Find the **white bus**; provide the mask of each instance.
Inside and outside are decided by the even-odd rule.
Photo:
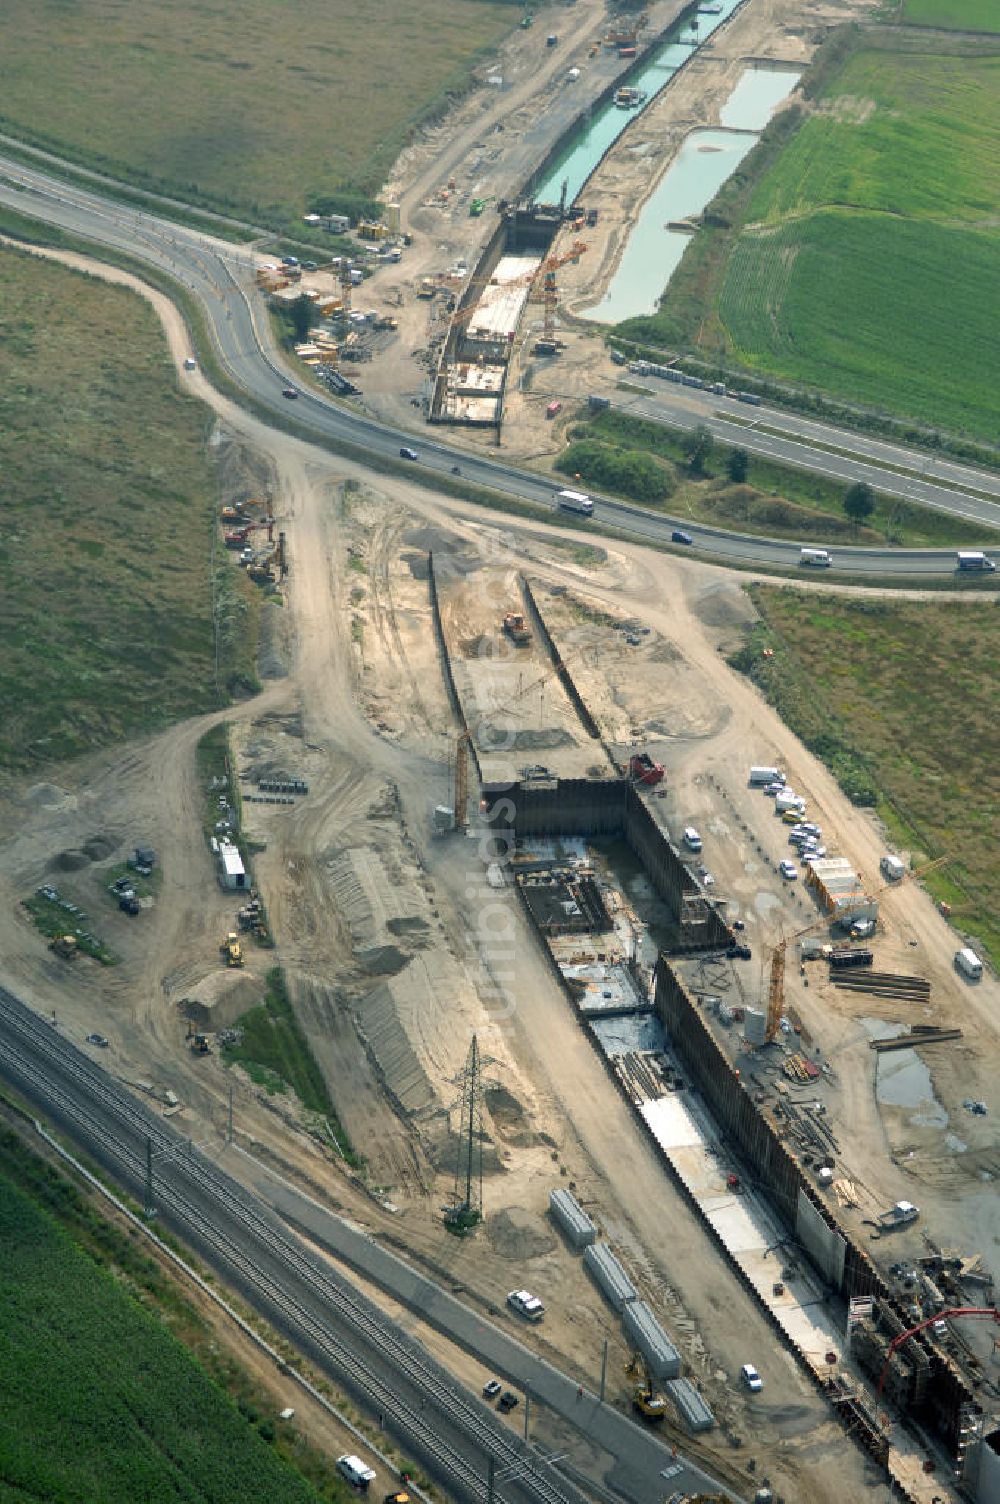
[[[586,494],[570,490],[561,490],[556,493],[556,502],[560,508],[568,510],[590,517],[593,513],[593,502]]]

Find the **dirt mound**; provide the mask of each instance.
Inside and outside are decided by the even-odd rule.
[[[236,975],[230,970],[219,970],[210,974],[197,984],[180,1003],[183,1015],[200,1028],[213,1031],[233,1025],[240,1016],[261,1003],[264,997],[265,985],[263,979],[246,973]]]
[[[76,849],[62,851],[52,858],[48,864],[49,870],[63,872],[73,872],[78,871],[90,864],[91,859],[84,850]]]
[[[498,731],[497,744],[516,750],[528,751],[550,749],[575,745],[574,737],[563,728],[550,727],[534,729],[529,728],[517,730],[511,738]],[[488,734],[483,727],[482,739],[485,744],[490,740]]]
[[[24,798],[29,803],[44,808],[56,809],[68,805],[75,805],[76,801],[75,797],[57,786],[49,783],[38,783],[27,790]]]
[[[116,850],[119,843],[103,835],[96,835],[84,842],[81,848],[82,852],[92,861],[100,861],[110,856]]]
[[[418,916],[397,916],[388,919],[386,923],[387,930],[395,936],[419,939],[426,935],[429,929],[427,921]]]
[[[409,957],[396,946],[384,944],[355,950],[355,958],[360,969],[369,976],[385,976],[398,974],[408,963]]]
[[[263,679],[276,679],[286,677],[289,671],[288,627],[289,613],[273,603],[266,603],[261,613],[258,660],[257,664],[259,676]]]
[[[514,1208],[497,1213],[487,1218],[484,1225],[488,1239],[495,1253],[501,1257],[522,1262],[549,1254],[556,1246],[556,1239],[547,1226],[537,1217]]]

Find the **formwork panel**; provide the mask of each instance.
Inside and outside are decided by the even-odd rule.
[[[712,1428],[715,1424],[714,1414],[700,1393],[689,1380],[681,1378],[666,1382],[664,1387],[667,1395],[677,1409],[680,1419],[690,1433],[695,1434]]]
[[[585,1249],[583,1261],[588,1272],[615,1310],[619,1312],[630,1302],[636,1299],[638,1292],[618,1259],[606,1244],[596,1243]]]
[[[549,1205],[550,1214],[575,1250],[588,1249],[593,1244],[597,1236],[597,1227],[569,1190],[559,1188],[550,1192]]]
[[[622,1316],[622,1327],[625,1338],[645,1359],[651,1374],[656,1380],[674,1379],[680,1376],[680,1356],[646,1302],[636,1299],[625,1305]]]

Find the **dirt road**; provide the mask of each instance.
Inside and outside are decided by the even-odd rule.
[[[866,1470],[665,1180],[554,984],[509,895],[491,896],[492,921],[514,940],[510,957],[482,945],[483,871],[476,851],[427,839],[427,811],[440,781],[448,724],[415,562],[431,536],[474,578],[505,538],[506,558],[551,585],[570,587],[614,616],[626,607],[671,647],[669,677],[663,659],[635,660],[633,698],[623,708],[607,690],[607,711],[645,712],[645,744],[666,763],[676,812],[718,817],[706,772],[741,802],[747,761],[784,761],[863,871],[874,871],[881,842],[868,817],[850,809],[826,773],[719,656],[720,642],[737,640],[749,610],[737,584],[719,570],[617,543],[580,561],[572,528],[514,528],[479,511],[471,517],[414,486],[380,481],[377,493],[359,469],[269,430],[206,391],[225,429],[268,456],[290,553],[288,675],[225,717],[236,724],[238,763],[281,756],[309,767],[310,795],[290,815],[261,813],[259,870],[285,965],[343,1118],[373,1167],[368,1187],[358,1185],[296,1125],[295,1107],[184,1051],[172,1002],[204,974],[229,902],[215,890],[201,831],[192,752],[207,718],[126,750],[53,772],[53,782],[0,810],[0,935],[7,977],[79,1036],[96,1026],[112,1037],[111,1063],[125,1079],[174,1085],[194,1133],[221,1129],[229,1083],[237,1079],[237,1125],[246,1142],[378,1232],[397,1239],[487,1307],[512,1282],[541,1276],[552,1314],[546,1336],[565,1361],[592,1378],[608,1316],[571,1254],[538,1233],[552,1183],[577,1184],[648,1294],[657,1301],[728,1431],[752,1440],[779,1489],[823,1500],[871,1490]],[[49,858],[97,830],[153,840],[163,852],[164,881],[149,939],[111,977],[80,967],[70,996],[58,965],[16,914],[16,899],[41,878]],[[487,1229],[493,1253],[443,1235],[437,1211],[451,1179],[453,1080],[474,1029],[488,1049],[500,1087],[491,1110]],[[893,925],[939,943],[928,899],[910,885],[886,900]],[[424,1094],[411,1104],[386,1082],[391,1063],[379,1022],[389,1008],[392,1042],[407,1041],[407,1089]],[[767,1400],[749,1410],[729,1380],[746,1360],[767,1371]],[[770,934],[756,883],[738,902],[761,942]],[[383,965],[391,937],[403,966],[365,975],[362,961],[374,949]],[[175,360],[187,353],[178,319],[163,307]],[[394,674],[392,707],[366,681]],[[938,966],[934,979],[946,998],[955,987]],[[588,671],[599,702],[600,659]]]

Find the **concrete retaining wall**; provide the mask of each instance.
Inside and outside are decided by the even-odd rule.
[[[442,623],[434,569],[432,552],[428,552],[428,584],[435,638],[441,659],[442,669],[450,703],[457,720],[466,734],[469,754],[475,767],[477,777],[482,784],[482,773],[477,751],[465,714],[454,677],[449,651]]]

